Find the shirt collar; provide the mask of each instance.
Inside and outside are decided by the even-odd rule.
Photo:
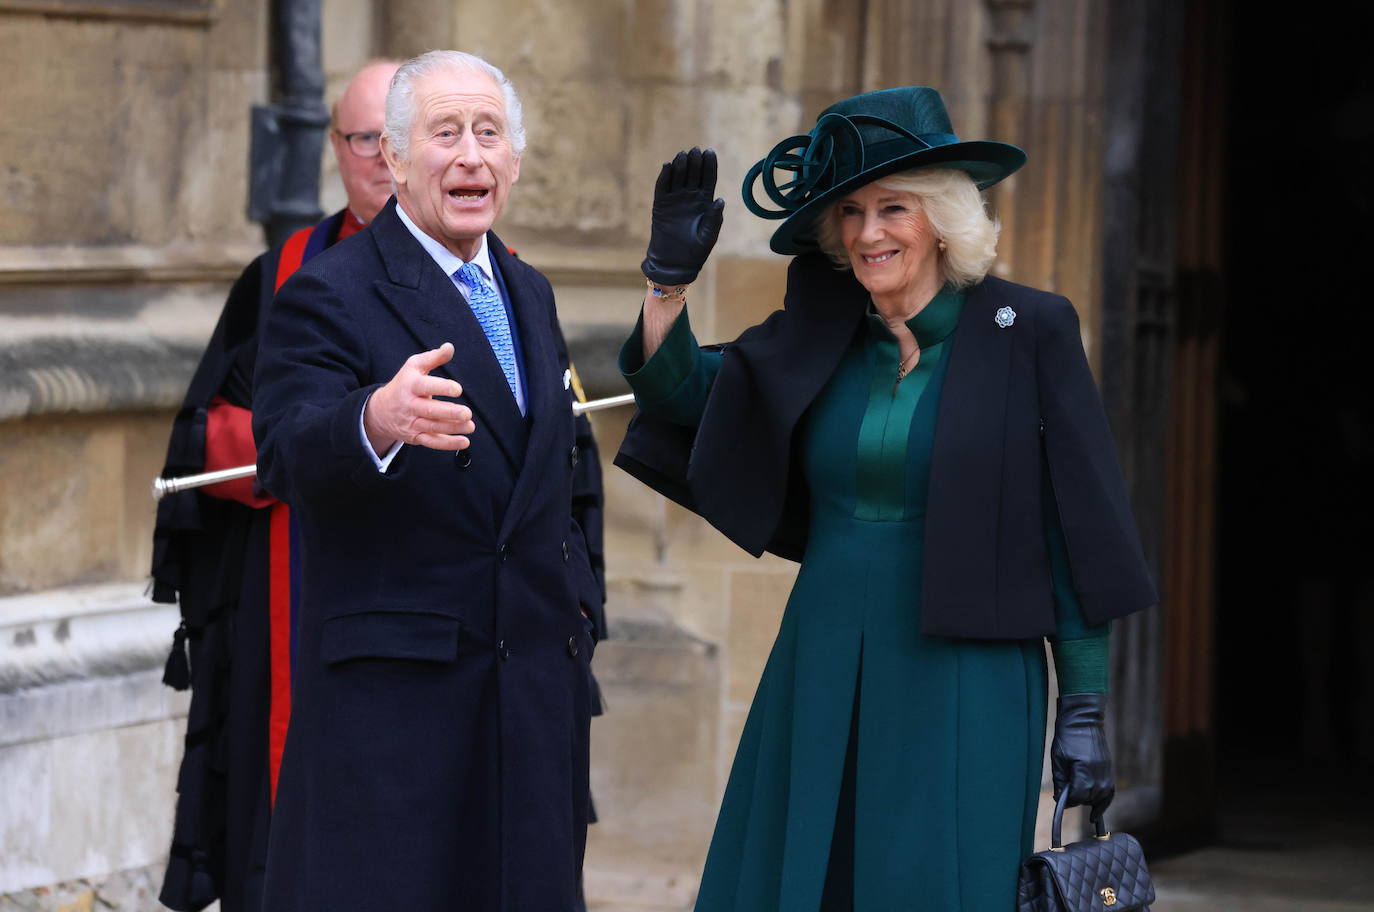
[[[412,221],[398,201],[396,207],[396,213],[406,228],[446,275],[451,277],[464,265],[464,261],[422,230]],[[478,251],[471,261],[479,268],[487,282],[495,284],[491,267],[489,250],[484,233]]]

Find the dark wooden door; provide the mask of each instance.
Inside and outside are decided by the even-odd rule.
[[[1113,4],[1109,26],[1106,179],[1104,197],[1104,283],[1100,368],[1102,386],[1147,554],[1161,587],[1161,609],[1124,620],[1116,629],[1113,657],[1114,744],[1120,790],[1112,825],[1161,833],[1184,831],[1205,839],[1214,813],[1213,657],[1217,331],[1222,288],[1216,242],[1220,204],[1218,111],[1225,105],[1216,1],[1147,0],[1139,4]]]

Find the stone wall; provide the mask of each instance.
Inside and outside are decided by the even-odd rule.
[[[0,5],[0,54],[8,70],[0,126],[0,202],[7,216],[0,225],[0,427],[4,516],[0,523],[0,594],[38,590],[77,582],[139,578],[145,574],[151,511],[146,492],[166,435],[165,410],[178,402],[231,279],[261,247],[261,232],[245,217],[249,105],[263,99],[266,88],[266,4],[91,2],[79,5],[86,15],[56,16],[72,5],[54,1]]]
[[[93,895],[106,891],[108,908],[136,910],[156,908],[146,897],[106,882],[122,871],[150,871],[158,882],[168,846],[187,698],[160,684],[170,633],[178,621],[175,606],[149,606],[139,584],[109,584],[53,590],[0,600],[0,910],[56,907],[64,892],[49,889],[64,882],[85,881]],[[77,888],[65,900],[75,902],[84,891]],[[116,894],[125,895],[127,904],[116,904]]]
[[[266,99],[266,3],[34,0],[0,3],[0,58],[6,61],[6,88],[0,95],[0,269],[0,909],[153,909],[168,845],[187,699],[160,684],[177,609],[151,605],[143,594],[150,559],[153,506],[148,486],[160,467],[173,405],[179,401],[232,278],[262,247],[260,228],[245,219],[249,105]]]

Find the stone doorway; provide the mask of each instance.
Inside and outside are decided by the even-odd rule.
[[[1187,4],[1147,3],[1114,12],[1108,35],[1115,67],[1108,72],[1102,383],[1150,558],[1159,572],[1163,604],[1157,614],[1120,625],[1114,660],[1118,768],[1123,787],[1116,825],[1144,828],[1154,853],[1243,839],[1250,809],[1308,807],[1308,820],[1370,819],[1374,742],[1374,574],[1364,556],[1374,495],[1374,409],[1366,390],[1358,267],[1370,241],[1374,183],[1366,167],[1374,158],[1374,80],[1360,65],[1360,40],[1309,17],[1255,17],[1230,0],[1191,0]],[[1274,817],[1265,833],[1284,832],[1284,822]]]

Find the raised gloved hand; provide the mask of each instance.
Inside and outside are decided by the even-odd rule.
[[[1056,703],[1055,729],[1051,750],[1052,779],[1056,801],[1064,789],[1068,789],[1068,806],[1092,805],[1092,819],[1099,819],[1114,797],[1115,783],[1105,730],[1106,695],[1086,693],[1060,696]]]
[[[718,237],[723,220],[724,199],[713,199],[717,174],[717,161],[715,151],[693,148],[690,152],[679,152],[672,162],[664,164],[655,185],[650,240],[641,268],[646,277],[661,285],[684,285],[693,281],[706,261]]]

